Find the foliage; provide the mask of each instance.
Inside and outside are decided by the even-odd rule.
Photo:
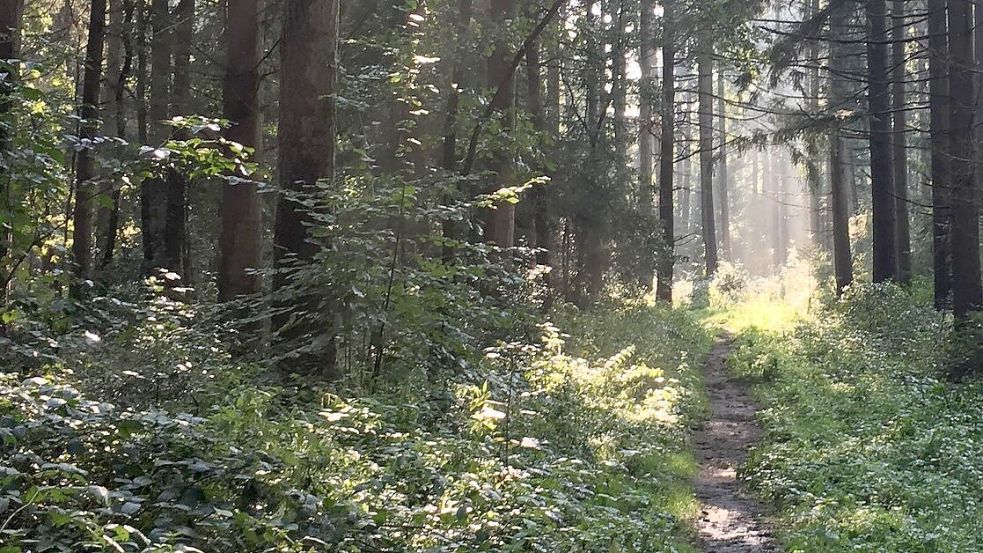
[[[948,322],[930,307],[921,291],[911,295],[894,285],[854,286],[842,300],[823,307],[792,331],[775,333],[758,331],[744,334],[730,365],[736,374],[761,381],[758,391],[768,407],[761,415],[767,432],[763,444],[754,451],[744,476],[758,492],[781,507],[787,551],[867,551],[956,552],[981,550],[982,497],[978,483],[983,471],[983,433],[978,416],[983,409],[980,382],[956,384],[947,381],[943,367],[947,364]]]
[[[226,336],[210,316],[167,298],[167,289],[152,282],[129,302],[98,298],[42,362],[19,363],[22,373],[6,373],[0,382],[0,516],[6,551],[77,551],[83,549],[130,551],[367,551],[390,550],[475,551],[581,551],[603,547],[625,551],[687,551],[685,520],[694,510],[687,479],[695,468],[686,451],[688,428],[703,412],[694,366],[700,365],[709,346],[708,334],[687,314],[637,305],[584,314],[571,310],[560,315],[564,325],[583,330],[568,338],[551,325],[541,327],[539,342],[502,342],[485,350],[472,368],[445,381],[429,380],[386,392],[349,394],[323,384],[285,381],[259,368],[232,363],[220,347]]]

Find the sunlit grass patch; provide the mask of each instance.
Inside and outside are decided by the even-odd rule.
[[[720,328],[732,333],[739,333],[750,329],[754,329],[770,333],[779,333],[790,330],[805,317],[804,311],[800,308],[781,301],[776,301],[769,298],[755,297],[712,314],[706,319],[708,326]]]

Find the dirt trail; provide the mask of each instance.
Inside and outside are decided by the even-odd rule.
[[[705,369],[705,381],[708,388],[712,416],[696,434],[694,443],[700,470],[695,482],[697,497],[702,505],[702,513],[696,524],[702,547],[708,553],[781,552],[780,548],[772,536],[765,507],[744,493],[736,477],[736,470],[746,459],[748,447],[759,439],[761,432],[755,418],[756,408],[745,386],[727,378],[725,361],[731,350],[730,340],[722,337],[714,346]]]

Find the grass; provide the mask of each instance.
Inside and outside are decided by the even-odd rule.
[[[765,408],[759,415],[766,432],[742,475],[757,494],[777,507],[781,516],[778,530],[788,553],[851,552],[960,553],[983,551],[983,418],[983,385],[976,381],[951,383],[942,369],[947,355],[948,324],[928,304],[919,290],[909,293],[892,286],[859,286],[841,301],[804,311],[754,302],[735,306],[711,317],[715,324],[727,324],[739,334],[729,366],[735,376],[755,384],[755,391]]]

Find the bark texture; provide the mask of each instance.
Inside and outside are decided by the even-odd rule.
[[[290,195],[308,192],[318,180],[333,181],[335,172],[336,96],[339,0],[284,0],[283,33],[280,45],[281,64],[280,83],[280,114],[278,130],[278,171],[280,186],[286,191],[279,197],[274,232],[274,253],[277,266],[282,267],[288,259],[295,259],[303,263],[311,260],[317,252],[317,246],[309,240],[310,218],[301,202]],[[302,324],[288,327],[289,315],[274,318],[273,325],[283,340],[295,339],[316,333],[312,340],[327,334],[326,345],[311,359],[302,359],[294,369],[317,371],[328,376],[334,376],[336,360],[335,329],[305,329]],[[288,276],[279,273],[274,280],[274,290],[281,290],[289,284]],[[310,301],[301,301],[298,309],[311,311],[319,308]],[[318,313],[319,317],[331,318],[331,313]]]
[[[238,0],[227,5],[226,18],[226,70],[223,86],[223,114],[232,123],[225,136],[230,140],[253,150],[260,145],[259,48],[259,0]],[[255,182],[228,182],[222,188],[222,224],[220,242],[221,250],[218,283],[220,301],[229,301],[238,296],[254,294],[260,291],[260,278],[250,270],[260,267],[262,226],[261,207]]]

